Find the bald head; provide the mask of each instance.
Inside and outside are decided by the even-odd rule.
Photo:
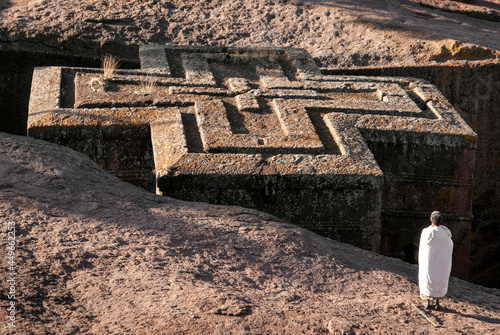
[[[435,211],[431,213],[430,220],[433,225],[438,226],[442,223],[443,219],[442,215],[439,211]]]

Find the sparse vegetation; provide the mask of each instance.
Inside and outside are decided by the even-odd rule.
[[[107,55],[103,57],[102,62],[103,73],[104,79],[108,79],[112,77],[113,76],[115,71],[118,67],[119,65],[119,61],[111,55]]]
[[[142,93],[149,94],[153,93],[157,85],[157,82],[155,78],[150,75],[145,75],[147,76],[142,76],[139,85],[139,92]]]
[[[101,63],[103,71],[103,74],[99,76],[94,77],[93,76],[89,82],[90,87],[97,92],[102,91],[106,92],[109,87],[109,79],[111,79],[119,65],[119,61],[114,57],[110,55],[105,55],[102,59]]]

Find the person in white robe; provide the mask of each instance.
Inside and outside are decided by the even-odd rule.
[[[441,212],[435,211],[430,216],[431,225],[423,230],[421,234],[418,259],[419,267],[419,281],[420,297],[424,302],[424,306],[429,309],[431,308],[438,309],[440,300],[447,294],[449,278],[451,272],[453,245],[451,231],[446,227],[441,225],[443,220]]]

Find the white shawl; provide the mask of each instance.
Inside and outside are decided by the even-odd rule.
[[[422,230],[420,241],[418,263],[419,261],[419,286],[421,294],[434,298],[441,298],[446,295],[448,288],[448,283],[451,270],[453,245],[450,230],[444,226],[438,226],[436,227],[430,226]]]

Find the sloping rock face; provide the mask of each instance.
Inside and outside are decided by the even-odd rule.
[[[0,133],[0,216],[2,223],[0,254],[3,264],[8,257],[9,227],[15,227],[15,253],[8,268],[2,270],[1,284],[0,333],[10,331],[7,306],[15,305],[15,330],[17,334],[133,333],[138,334],[247,334],[408,333],[425,334],[433,327],[410,304],[418,304],[417,267],[322,237],[298,227],[284,223],[269,215],[242,208],[183,202],[155,195],[125,183],[103,171],[86,157],[67,148],[32,139]],[[444,309],[427,313],[430,319],[441,324],[447,334],[491,334],[500,331],[500,291],[481,287],[452,278]],[[15,298],[9,298],[13,285]]]

